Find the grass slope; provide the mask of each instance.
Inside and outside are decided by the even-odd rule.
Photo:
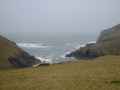
[[[12,65],[8,62],[8,57],[11,56],[12,56],[17,53],[20,49],[16,46],[16,44],[5,38],[1,36],[0,37],[0,68],[3,67],[8,67]]]
[[[26,52],[16,45],[17,44],[9,40],[8,39],[1,36],[0,37],[0,68],[12,68],[12,66],[15,67],[20,67],[18,68],[27,67],[31,67],[32,66],[40,63],[40,60],[38,60],[33,56],[32,56],[28,53]]]
[[[20,69],[11,69],[5,70],[1,69],[0,72],[0,90],[120,90],[120,56],[104,56],[106,57],[102,57],[95,59],[97,60],[89,61],[80,61],[72,63],[66,64],[51,65],[47,67],[32,68]]]

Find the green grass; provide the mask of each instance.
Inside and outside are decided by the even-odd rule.
[[[80,61],[72,63],[64,64],[59,64],[47,66],[36,68],[15,69],[1,69],[0,72],[0,90],[120,90],[120,56],[108,56],[104,57],[98,58],[96,60],[88,61]]]

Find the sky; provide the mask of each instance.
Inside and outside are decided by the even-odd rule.
[[[50,33],[66,33],[70,32],[89,33],[97,33],[104,29],[108,28],[120,23],[120,0],[0,0],[0,31],[1,33],[18,32],[16,33],[22,32],[22,33],[27,32],[31,32]]]

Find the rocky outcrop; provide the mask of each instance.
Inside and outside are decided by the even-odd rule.
[[[24,52],[22,52],[22,53],[18,55],[12,56],[9,57],[8,60],[13,66],[18,67],[29,67],[33,66],[37,64],[40,64],[41,63],[39,59],[38,61],[34,56],[30,56],[28,53]]]
[[[33,56],[32,56],[20,48],[13,42],[9,40],[2,36],[0,36],[0,68],[11,67],[11,66],[18,67],[31,67],[37,64],[37,65],[41,63],[41,61],[37,59]]]
[[[66,57],[74,57],[78,59],[92,59],[100,56],[101,55],[99,50],[97,48],[96,43],[89,43],[88,45],[87,43],[85,47],[81,47],[77,50],[74,51],[69,54],[66,55]]]
[[[105,56],[106,55],[110,54],[115,55],[119,55],[120,53],[120,24],[119,24],[115,26],[106,30],[102,31],[100,37],[98,39],[96,44],[99,49],[100,47],[101,52],[103,52]]]
[[[81,59],[81,58],[83,59],[90,58],[88,59],[93,58],[94,58],[105,55],[120,55],[120,24],[117,25],[111,28],[105,30],[101,32],[101,33],[97,41],[95,42],[97,43],[92,43],[86,44],[86,45],[85,47],[81,47],[78,49],[74,51],[69,54],[66,55],[66,57],[73,57]]]

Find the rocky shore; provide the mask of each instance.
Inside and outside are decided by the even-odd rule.
[[[92,43],[87,43],[84,47],[80,47],[80,48],[74,51],[69,53],[70,54],[66,54],[66,57],[73,57],[79,59],[93,59],[97,57],[108,55],[120,55],[120,24],[117,25],[113,27],[102,31],[100,35],[95,43],[91,42]],[[48,63],[42,63],[42,61],[40,59],[36,58],[28,53],[26,52],[22,49],[16,45],[17,44],[13,42],[2,36],[0,36],[0,68],[3,67],[20,67],[18,68],[25,67],[37,67],[43,65],[41,66],[45,65],[45,66],[50,64]],[[63,63],[65,63],[64,61]]]
[[[66,57],[74,57],[78,59],[92,59],[100,56],[109,55],[120,55],[120,24],[117,25],[113,27],[102,31],[96,42],[97,43],[89,43],[84,46],[86,47],[81,47],[78,49],[66,55]]]

